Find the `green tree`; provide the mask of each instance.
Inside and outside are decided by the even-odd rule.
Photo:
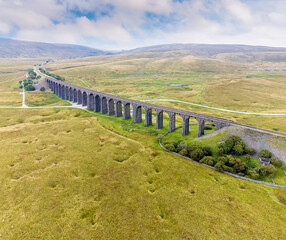
[[[271,158],[272,156],[272,152],[271,152],[267,149],[262,149],[259,151],[259,155],[262,157],[267,158]]]

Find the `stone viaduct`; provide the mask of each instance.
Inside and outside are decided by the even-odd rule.
[[[175,124],[175,119],[177,115],[181,117],[183,121],[182,131],[182,135],[189,135],[189,119],[193,118],[197,120],[199,128],[198,133],[198,138],[204,134],[204,127],[206,121],[212,122],[215,126],[217,131],[223,127],[233,125],[233,121],[225,119],[197,113],[171,108],[134,100],[120,97],[113,95],[77,86],[57,80],[51,77],[45,76],[36,69],[37,73],[45,77],[50,89],[57,95],[62,98],[85,106],[90,110],[93,110],[102,114],[115,115],[115,117],[123,117],[123,119],[131,119],[131,105],[132,107],[132,120],[134,123],[138,123],[142,122],[142,109],[145,109],[145,126],[149,126],[152,125],[152,118],[153,110],[156,114],[156,129],[160,129],[163,128],[163,112],[167,113],[169,117],[168,131],[172,132],[176,129]]]

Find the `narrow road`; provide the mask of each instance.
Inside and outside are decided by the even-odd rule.
[[[216,110],[221,111],[235,113],[249,115],[255,115],[272,116],[286,116],[286,113],[263,113],[245,112],[237,111],[225,109],[213,107],[203,105],[194,103],[177,100],[169,99],[155,99],[151,100],[139,100],[145,102],[151,101],[150,102],[154,101],[165,102],[175,102],[187,104],[200,107]]]
[[[22,94],[23,95],[22,106],[21,108],[28,108],[28,107],[25,103],[25,90],[24,85],[22,80],[22,87],[23,91],[19,94]],[[26,76],[27,78],[27,75]]]

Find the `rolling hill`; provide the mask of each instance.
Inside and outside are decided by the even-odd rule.
[[[113,54],[109,51],[100,50],[78,45],[66,44],[56,44],[36,42],[23,41],[8,39],[0,38],[0,58],[50,58],[54,60],[57,59],[82,58],[81,57],[93,56]]]

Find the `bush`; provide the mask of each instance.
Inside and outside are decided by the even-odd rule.
[[[259,151],[259,155],[262,157],[267,158],[271,158],[272,156],[272,152],[270,152],[270,151],[266,149],[263,149]]]
[[[234,145],[233,149],[232,150],[232,151],[235,155],[240,156],[243,154],[244,150],[242,145],[238,143],[239,144]]]
[[[28,91],[34,91],[35,89],[33,85],[31,84],[29,84],[25,86],[25,90]]]
[[[252,169],[248,171],[247,174],[249,177],[256,180],[259,179],[259,175],[260,176],[256,169]]]
[[[189,153],[190,158],[196,161],[197,161],[201,160],[204,156],[203,150],[199,148],[196,149]]]
[[[209,156],[206,156],[202,158],[199,162],[202,163],[212,166],[214,166],[216,163],[215,159],[213,157]]]
[[[264,175],[262,176],[269,175],[271,177],[273,177],[277,170],[276,169],[272,164],[268,164],[270,165],[267,165],[260,167],[260,171],[263,172]]]
[[[41,91],[45,91],[46,90],[45,87],[41,87],[40,90]]]
[[[256,152],[256,150],[250,147],[245,147],[245,153],[250,155],[254,155]]]
[[[245,157],[248,163],[251,159],[251,157],[248,153]]]
[[[271,157],[270,160],[271,164],[277,167],[280,167],[280,169],[283,165],[283,161],[276,157]]]
[[[218,146],[218,152],[220,156],[225,155],[223,154],[227,154],[231,151],[230,150],[225,143],[220,143]]]
[[[175,148],[176,149],[173,143],[167,143],[165,146],[166,149],[172,152],[175,152]]]
[[[225,165],[223,163],[219,161],[220,162],[217,162],[214,166],[218,171],[223,172],[224,170],[223,166]]]
[[[183,141],[180,141],[177,146],[177,150],[176,148],[177,152],[179,152],[183,149],[185,148],[186,150],[188,148],[187,144]]]
[[[218,163],[222,163],[221,164],[217,166],[221,167],[224,171],[227,171],[233,173],[241,173],[245,174],[247,172],[248,168],[245,162],[241,161],[241,160],[230,155],[225,155],[227,156],[219,157],[218,159]]]
[[[188,152],[187,148],[183,148],[179,153],[179,154],[184,156],[188,156]]]
[[[212,151],[210,147],[206,146],[202,147],[202,149],[205,157],[206,156],[212,156]]]

